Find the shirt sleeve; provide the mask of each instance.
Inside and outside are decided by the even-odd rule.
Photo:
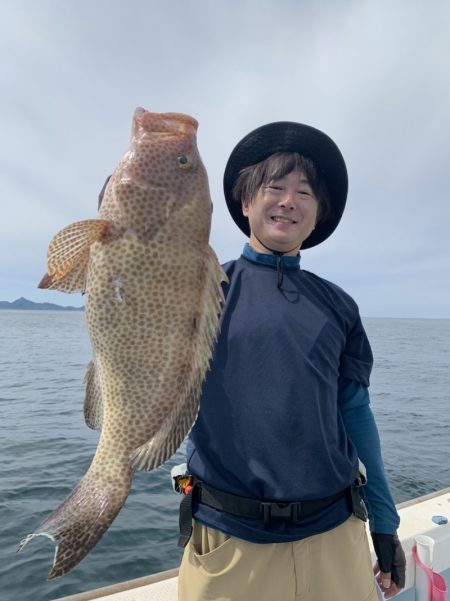
[[[345,347],[340,359],[339,376],[343,378],[357,382],[365,386],[369,386],[369,380],[373,362],[373,357],[371,347],[358,312],[355,322],[348,333]]]
[[[370,531],[381,534],[395,534],[400,521],[389,487],[383,463],[379,435],[373,414],[370,407],[370,401],[367,387],[357,382],[342,378],[339,382],[338,402],[340,411],[348,437],[355,446],[359,458],[365,466],[367,471],[367,484],[361,489],[362,495],[368,506]]]

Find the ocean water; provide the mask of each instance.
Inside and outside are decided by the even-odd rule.
[[[72,572],[54,581],[46,580],[54,556],[54,544],[45,537],[34,538],[20,554],[16,553],[18,542],[35,528],[61,502],[87,470],[98,442],[98,434],[85,426],[83,417],[84,373],[92,354],[82,313],[0,311],[0,523],[1,533],[0,556],[0,601],[47,601],[178,566],[181,555],[177,545],[178,496],[171,491],[170,467],[184,460],[182,450],[166,465],[153,472],[136,474],[131,493],[123,509],[101,541]],[[363,320],[374,350],[375,364],[371,386],[372,407],[378,423],[386,468],[396,503],[450,486],[450,320],[390,319],[367,318]]]

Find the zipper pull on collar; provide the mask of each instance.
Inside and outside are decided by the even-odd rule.
[[[276,257],[277,275],[277,285],[278,289],[280,289],[282,285],[283,281],[284,272],[282,259],[283,253],[282,253],[278,251],[273,251]]]
[[[265,248],[274,254],[276,258],[277,274],[277,286],[279,290],[282,287],[284,272],[282,257],[290,252],[291,252],[297,248],[297,246],[289,250],[284,252],[275,250],[271,248],[266,245],[254,234],[253,234],[260,244]]]

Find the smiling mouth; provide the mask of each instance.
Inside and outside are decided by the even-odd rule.
[[[291,219],[283,216],[279,216],[275,215],[276,216],[271,216],[271,220],[276,221],[274,222],[282,223],[295,224],[298,222],[296,221]]]

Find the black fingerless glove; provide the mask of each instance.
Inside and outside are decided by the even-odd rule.
[[[378,561],[378,565],[381,572],[387,573],[391,572],[391,578],[399,588],[404,588],[405,584],[406,560],[404,552],[399,539],[397,535],[371,533],[372,538],[375,551]]]

